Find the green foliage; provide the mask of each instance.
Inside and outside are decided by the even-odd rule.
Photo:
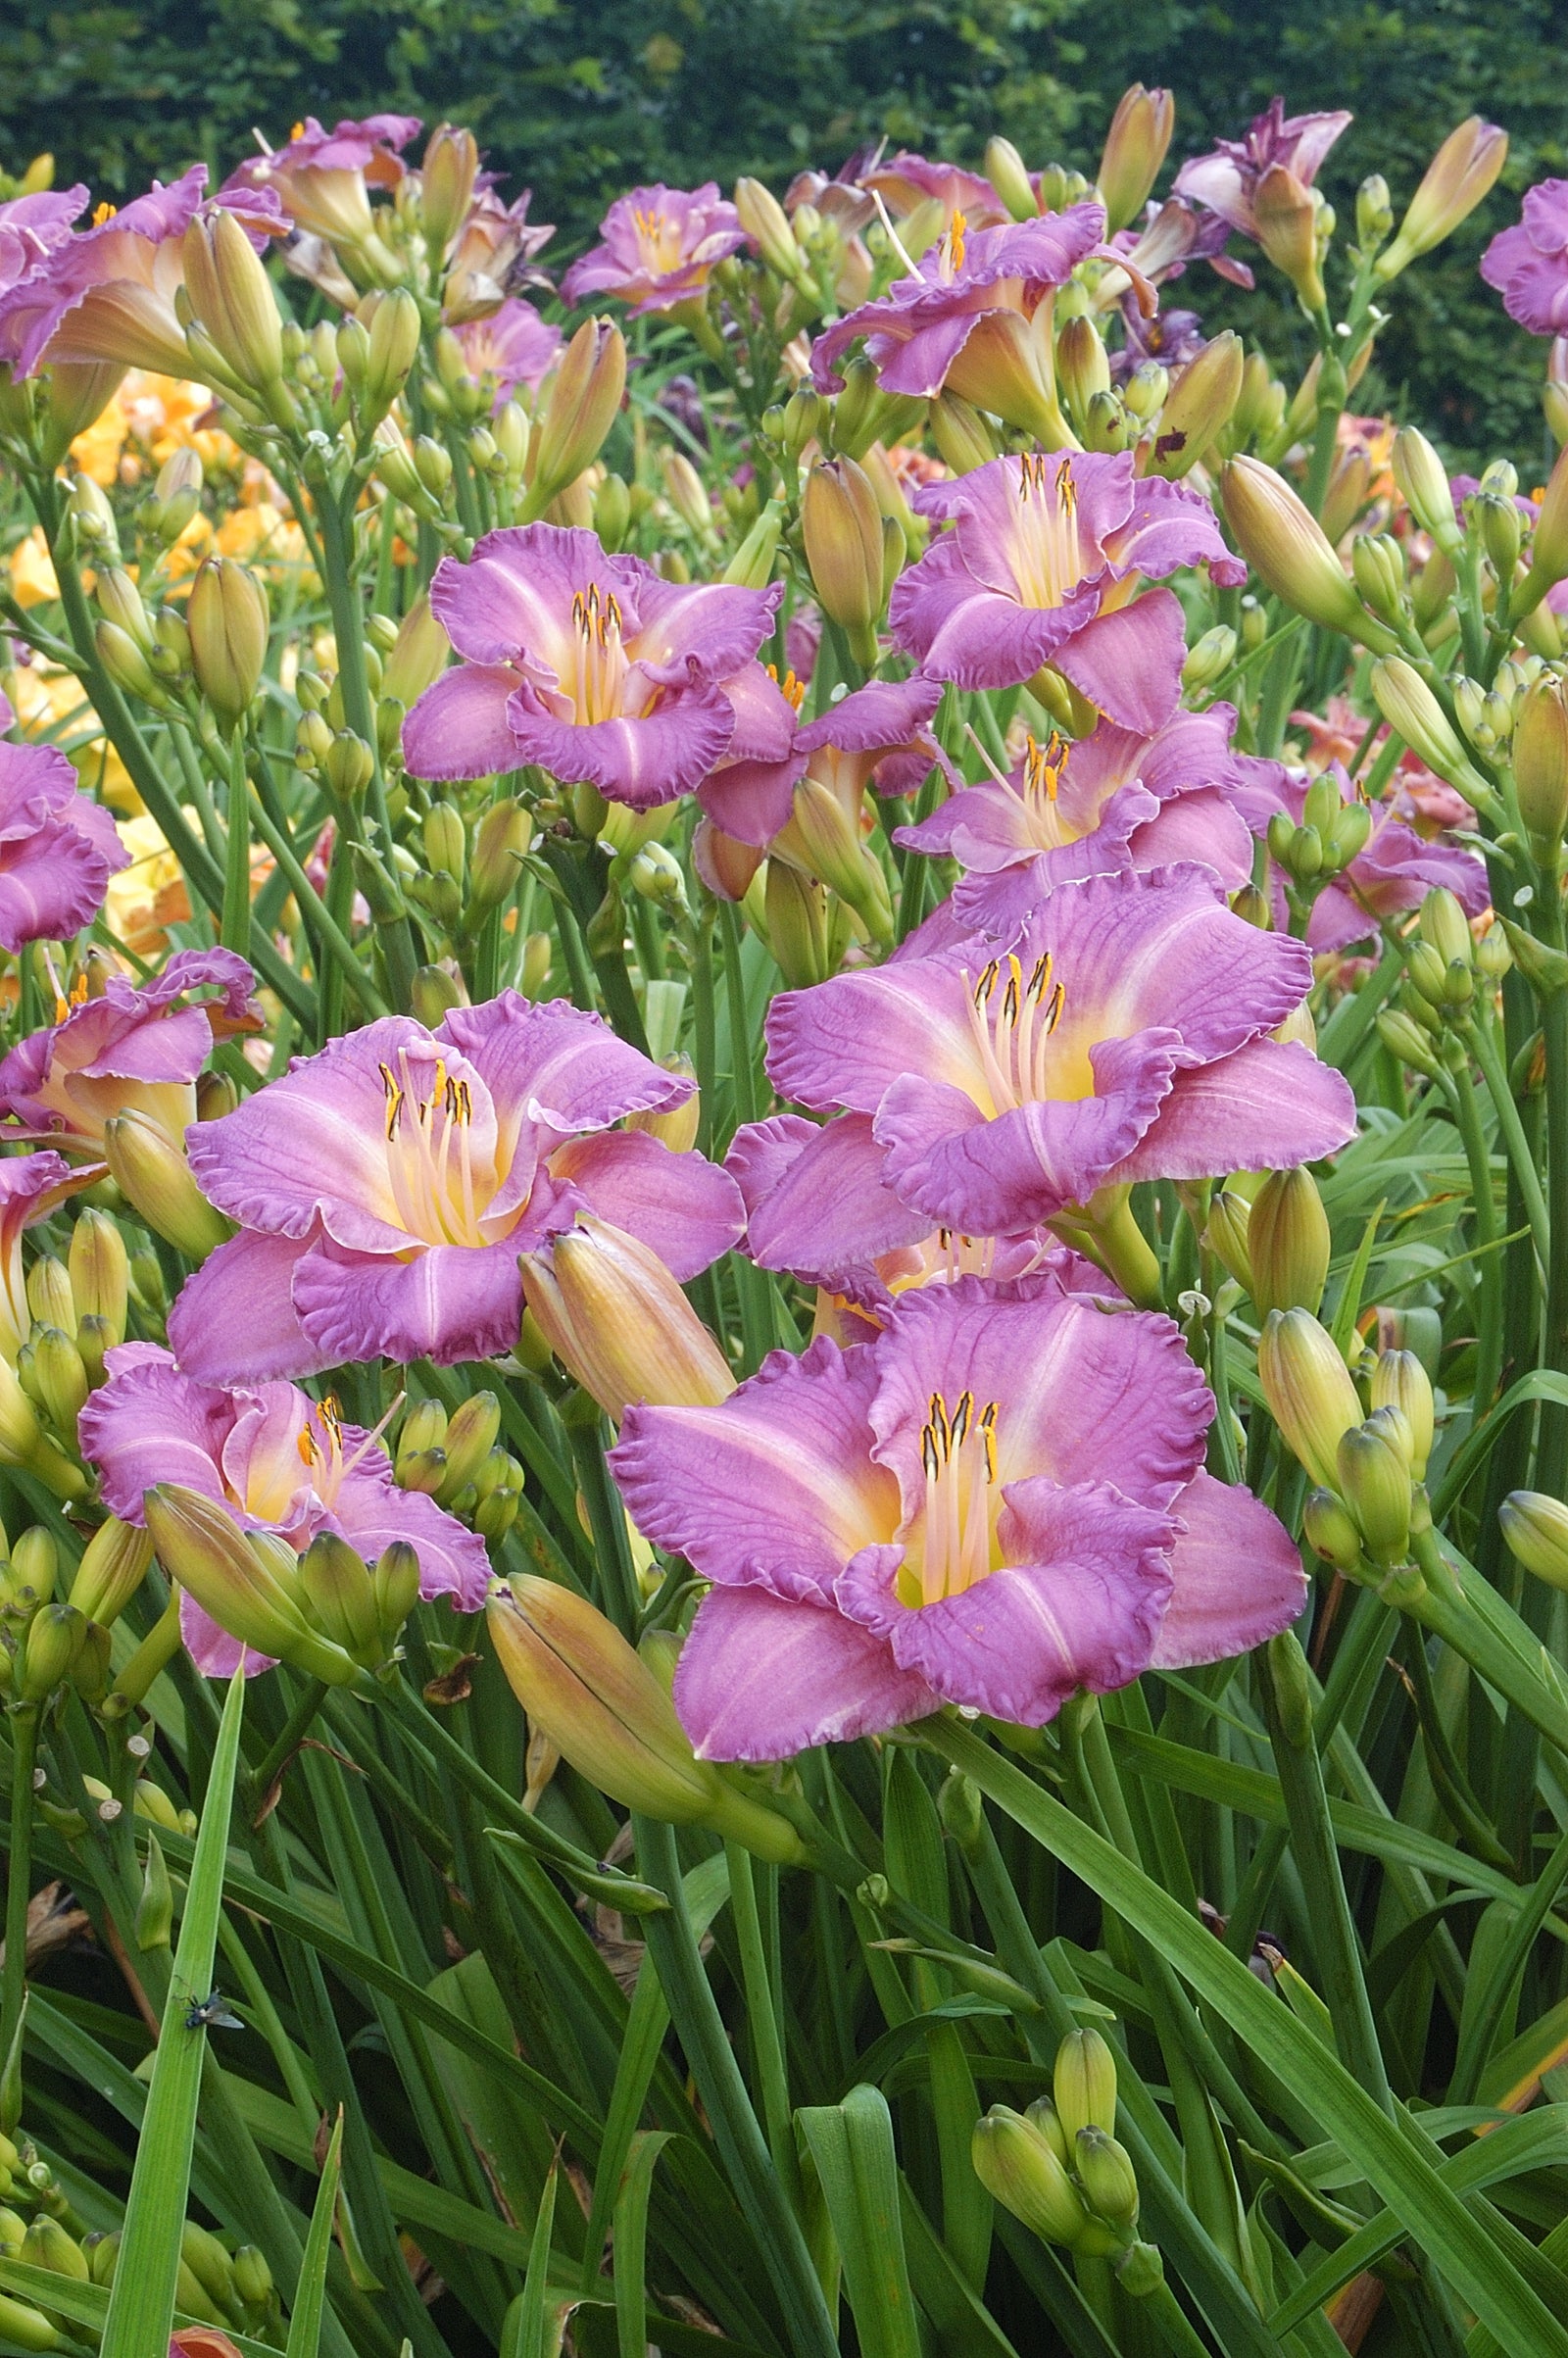
[[[1514,145],[1502,184],[1441,257],[1401,283],[1365,404],[1424,418],[1463,465],[1507,449],[1528,472],[1542,467],[1538,340],[1510,327],[1474,268],[1486,240],[1515,215],[1519,191],[1564,162],[1560,10],[1552,0],[1520,0],[1503,31],[1488,0],[1442,0],[1408,13],[1358,0],[1326,9],[1292,0],[1234,7],[1137,0],[1107,16],[1079,0],[659,0],[634,10],[573,0],[141,0],[122,7],[14,0],[0,26],[0,154],[17,163],[41,143],[55,149],[62,180],[79,176],[116,202],[199,154],[225,171],[259,127],[275,142],[307,112],[326,119],[387,107],[471,123],[497,169],[534,186],[538,216],[561,223],[560,252],[580,248],[608,200],[633,182],[757,173],[779,183],[807,163],[834,169],[860,140],[882,138],[975,162],[993,131],[1007,133],[1034,163],[1055,156],[1091,172],[1115,96],[1133,78],[1171,85],[1179,98],[1174,161],[1239,129],[1278,90],[1293,109],[1348,106],[1358,118],[1331,159],[1323,183],[1347,224],[1360,177],[1379,169],[1402,202],[1444,130],[1471,109],[1506,125]],[[1308,356],[1305,332],[1287,291],[1264,266],[1260,295],[1245,305],[1202,270],[1182,290],[1212,325],[1246,323],[1279,365]]]

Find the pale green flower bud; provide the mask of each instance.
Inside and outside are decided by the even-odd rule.
[[[1370,680],[1374,700],[1387,723],[1434,769],[1477,809],[1495,803],[1492,788],[1476,769],[1429,686],[1410,663],[1399,656],[1388,656],[1373,663]]]
[[[1115,2128],[1117,2077],[1115,2053],[1101,2033],[1091,2028],[1069,2032],[1058,2047],[1054,2069],[1053,2097],[1070,2149],[1080,2131],[1093,2127],[1111,2137]]]
[[[984,153],[983,172],[1014,221],[1026,221],[1038,218],[1039,206],[1035,190],[1019,151],[1010,141],[996,134],[989,140]]]
[[[1543,1494],[1520,1490],[1511,1493],[1498,1509],[1498,1520],[1508,1547],[1524,1568],[1555,1589],[1568,1591],[1568,1505]]]
[[[1111,120],[1096,177],[1106,212],[1107,230],[1112,233],[1135,221],[1149,196],[1169,148],[1175,123],[1175,102],[1169,89],[1148,89],[1139,81],[1123,93]]]
[[[1266,584],[1292,608],[1326,628],[1343,632],[1376,650],[1394,644],[1384,626],[1369,616],[1345,574],[1336,552],[1317,521],[1285,479],[1255,459],[1237,457],[1228,463],[1221,479],[1225,516],[1242,552]]]
[[[1248,1258],[1252,1279],[1250,1291],[1259,1311],[1303,1309],[1315,1315],[1321,1301],[1331,1254],[1330,1229],[1319,1193],[1310,1173],[1303,1167],[1271,1173],[1252,1202],[1247,1228]]]
[[[1404,1562],[1408,1552],[1411,1500],[1411,1473],[1408,1459],[1385,1433],[1373,1430],[1369,1421],[1343,1434],[1338,1445],[1336,1466],[1338,1487],[1362,1533],[1367,1551],[1378,1564],[1392,1566]]]
[[[1339,1488],[1338,1452],[1341,1436],[1361,1424],[1361,1407],[1343,1355],[1316,1318],[1301,1308],[1268,1314],[1258,1346],[1258,1373],[1266,1403],[1288,1445],[1318,1486],[1331,1490]]]
[[[1352,1571],[1361,1559],[1362,1549],[1360,1531],[1336,1491],[1319,1488],[1310,1493],[1303,1508],[1303,1529],[1309,1544],[1320,1557],[1345,1571]]]
[[[205,560],[194,576],[186,609],[192,666],[198,687],[224,730],[232,730],[244,716],[260,685],[268,648],[270,621],[267,594],[259,578],[232,560],[217,557]]]
[[[1079,2131],[1074,2140],[1074,2168],[1080,2190],[1090,2209],[1110,2226],[1123,2230],[1132,2228],[1139,2210],[1139,2190],[1133,2164],[1124,2147],[1113,2137],[1091,2125]]]
[[[1396,434],[1392,462],[1396,481],[1414,518],[1447,557],[1456,557],[1463,547],[1464,535],[1456,519],[1446,469],[1433,445],[1413,426],[1404,426]]]
[[[182,1150],[153,1118],[130,1109],[106,1121],[103,1153],[122,1195],[157,1233],[198,1263],[233,1233],[231,1224],[205,1200],[192,1175]]]

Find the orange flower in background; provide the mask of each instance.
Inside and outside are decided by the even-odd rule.
[[[25,737],[57,743],[76,766],[82,786],[118,811],[135,814],[142,810],[140,798],[117,752],[98,731],[97,717],[76,675],[37,662],[6,672],[3,683]]]

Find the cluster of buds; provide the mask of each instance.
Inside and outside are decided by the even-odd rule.
[[[423,794],[418,835],[424,862],[407,879],[407,895],[452,943],[470,942],[491,912],[516,884],[518,864],[527,856],[533,839],[533,813],[514,797],[487,806],[471,831],[456,788],[443,788]]]
[[[523,1467],[499,1444],[500,1404],[495,1395],[487,1391],[469,1395],[450,1416],[440,1402],[429,1399],[415,1403],[403,1420],[395,1454],[394,1475],[401,1488],[425,1493],[494,1545],[504,1538],[514,1522],[524,1483]]]
[[[153,1546],[166,1572],[227,1633],[255,1654],[281,1660],[327,1685],[355,1684],[366,1671],[379,1671],[393,1658],[404,1623],[418,1596],[419,1560],[408,1542],[392,1542],[370,1568],[340,1536],[319,1531],[303,1555],[270,1533],[244,1531],[222,1505],[180,1485],[165,1484],[148,1491],[145,1509]]]
[[[1267,849],[1297,894],[1308,907],[1317,892],[1345,871],[1363,851],[1371,831],[1372,813],[1364,801],[1344,802],[1335,776],[1323,772],[1308,786],[1301,822],[1298,825],[1285,811],[1274,812],[1267,828]]]
[[[97,658],[116,685],[163,713],[182,712],[215,755],[244,723],[260,688],[270,642],[270,613],[266,589],[258,576],[232,559],[212,556],[198,565],[182,612],[167,605],[153,611],[145,594],[155,577],[138,584],[116,561],[98,572],[94,592],[100,617],[94,629]],[[160,495],[154,505],[165,526],[195,511],[190,469],[163,496],[172,461],[159,479]]]
[[[776,1864],[802,1864],[808,1855],[793,1824],[764,1798],[756,1779],[697,1758],[670,1696],[674,1647],[666,1633],[654,1632],[635,1648],[590,1601],[563,1586],[537,1576],[522,1576],[493,1589],[486,1616],[500,1665],[534,1733],[608,1796],[651,1818],[673,1824],[701,1824]]]
[[[1431,1526],[1424,1483],[1434,1435],[1435,1403],[1431,1379],[1414,1351],[1396,1351],[1380,1353],[1371,1369],[1369,1412],[1364,1411],[1345,1357],[1326,1330],[1303,1308],[1269,1313],[1258,1347],[1258,1372],[1265,1400],[1279,1431],[1315,1485],[1304,1509],[1305,1534],[1320,1556],[1350,1576],[1384,1581],[1408,1567],[1412,1543]]]
[[[68,1597],[58,1596],[61,1568],[58,1543],[41,1525],[23,1533],[0,1572],[0,1682],[17,1704],[45,1704],[67,1681],[87,1702],[100,1703],[110,1689],[112,1626],[140,1587],[152,1559],[152,1543],[144,1531],[110,1517],[93,1534],[73,1576]]]
[[[1138,2296],[1152,2292],[1163,2280],[1158,2252],[1136,2236],[1140,2193],[1132,2161],[1114,2135],[1118,2079],[1114,2052],[1098,2030],[1070,2032],[1059,2046],[1054,2063],[1052,2097],[1038,2097],[1023,2114],[998,2104],[976,2123],[971,2147],[973,2168],[989,2193],[1043,2239],[1084,2258],[1113,2260],[1123,2288]]]
[[[174,2306],[184,2315],[204,2322],[200,2337],[190,2329],[175,2343],[193,2358],[234,2348],[221,2330],[226,2326],[251,2335],[270,2333],[279,2321],[281,2308],[269,2265],[259,2246],[244,2243],[231,2250],[218,2235],[189,2220],[182,2226]],[[7,2234],[7,2215],[0,2212],[0,2246],[11,2256],[80,2284],[109,2288],[115,2281],[122,2239],[122,2231],[87,2233],[78,2238],[54,2218],[36,2220],[17,2243]],[[24,2343],[24,2347],[52,2347],[52,2343]]]
[[[1467,1060],[1466,1039],[1512,961],[1508,936],[1496,925],[1477,940],[1455,897],[1440,887],[1428,894],[1404,946],[1405,969],[1397,1007],[1380,1011],[1377,1030],[1386,1047],[1411,1069],[1434,1077],[1445,1063],[1456,1069]]]

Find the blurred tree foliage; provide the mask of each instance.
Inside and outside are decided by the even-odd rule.
[[[1405,10],[1348,0],[645,0],[636,8],[594,0],[124,0],[120,6],[10,0],[0,15],[0,157],[16,166],[43,144],[99,195],[118,201],[199,155],[225,170],[258,126],[275,141],[306,112],[327,119],[385,107],[471,122],[499,171],[536,189],[536,214],[562,224],[556,252],[579,250],[609,197],[639,179],[760,174],[779,184],[806,162],[835,166],[866,136],[976,161],[992,131],[1004,131],[1034,164],[1055,157],[1092,171],[1108,111],[1129,79],[1168,83],[1178,94],[1177,157],[1236,131],[1279,89],[1293,109],[1349,106],[1358,118],[1331,158],[1324,184],[1348,231],[1359,177],[1380,169],[1401,204],[1440,136],[1474,110],[1507,126],[1514,143],[1504,181],[1472,224],[1396,288],[1378,375],[1361,399],[1434,423],[1455,458],[1470,462],[1504,448],[1539,474],[1541,348],[1509,326],[1474,268],[1485,239],[1516,214],[1519,191],[1568,161],[1568,0],[1430,0]],[[1182,288],[1210,323],[1243,324],[1284,366],[1305,350],[1287,299],[1263,264],[1258,299],[1238,298],[1203,270]]]

